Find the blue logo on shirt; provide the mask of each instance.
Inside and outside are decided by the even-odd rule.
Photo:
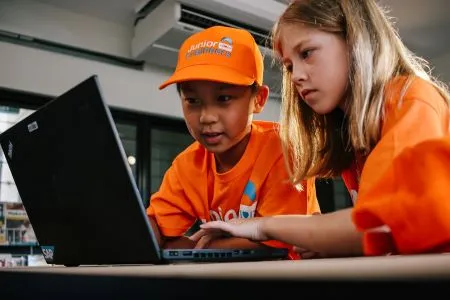
[[[249,180],[244,190],[244,195],[247,195],[248,197],[252,202],[255,201],[256,195],[256,188],[253,182]]]

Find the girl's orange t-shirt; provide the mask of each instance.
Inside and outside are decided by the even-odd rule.
[[[357,200],[354,192],[355,204],[353,211],[353,220],[358,229],[364,232],[364,251],[366,255],[420,253],[450,250],[450,202],[445,195],[450,193],[450,151],[448,138],[450,131],[450,110],[445,100],[431,84],[420,78],[415,77],[403,95],[403,88],[407,77],[398,77],[387,88],[381,139],[358,170],[347,171],[342,175],[349,191],[357,190]],[[358,179],[351,175],[362,174]]]

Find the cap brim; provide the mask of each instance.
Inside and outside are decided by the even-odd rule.
[[[163,89],[169,85],[174,83],[178,83],[187,81],[202,80],[226,83],[230,84],[241,85],[250,85],[254,83],[257,79],[250,77],[246,76],[239,72],[224,66],[212,65],[194,65],[175,71],[173,75],[159,87],[160,90]]]

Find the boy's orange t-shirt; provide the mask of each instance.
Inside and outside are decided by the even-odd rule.
[[[432,251],[442,246],[441,242],[446,241],[448,249],[450,220],[443,223],[441,211],[450,214],[450,210],[444,199],[436,197],[434,187],[437,187],[436,175],[440,169],[432,167],[435,162],[428,159],[431,153],[419,153],[428,146],[418,146],[423,142],[448,136],[450,132],[450,110],[445,100],[431,84],[421,78],[414,78],[404,93],[402,89],[407,77],[399,77],[392,81],[386,90],[385,112],[380,140],[363,164],[354,164],[353,170],[348,170],[342,174],[348,189],[358,191],[353,212],[353,220],[358,229],[364,232],[364,254],[372,255],[415,253]],[[361,172],[360,180],[354,176]],[[441,185],[440,189],[445,189],[447,185]],[[412,160],[411,153],[416,155]],[[409,150],[417,146],[417,150]]]
[[[265,216],[285,214],[311,214],[320,212],[313,179],[304,182],[302,191],[298,190],[289,182],[278,133],[278,124],[273,122],[253,121],[250,139],[243,156],[236,166],[224,173],[216,173],[214,154],[210,153],[199,143],[195,142],[175,158],[171,166],[165,174],[159,191],[152,195],[147,213],[155,218],[162,234],[169,237],[182,236],[198,220],[205,222],[216,220],[222,220],[226,221],[235,218],[248,218],[256,216]],[[285,246],[274,241],[273,246]]]

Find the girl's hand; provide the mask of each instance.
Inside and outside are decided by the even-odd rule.
[[[295,246],[294,245],[293,250],[303,259],[309,259],[320,258],[322,257],[319,253],[303,248]]]

